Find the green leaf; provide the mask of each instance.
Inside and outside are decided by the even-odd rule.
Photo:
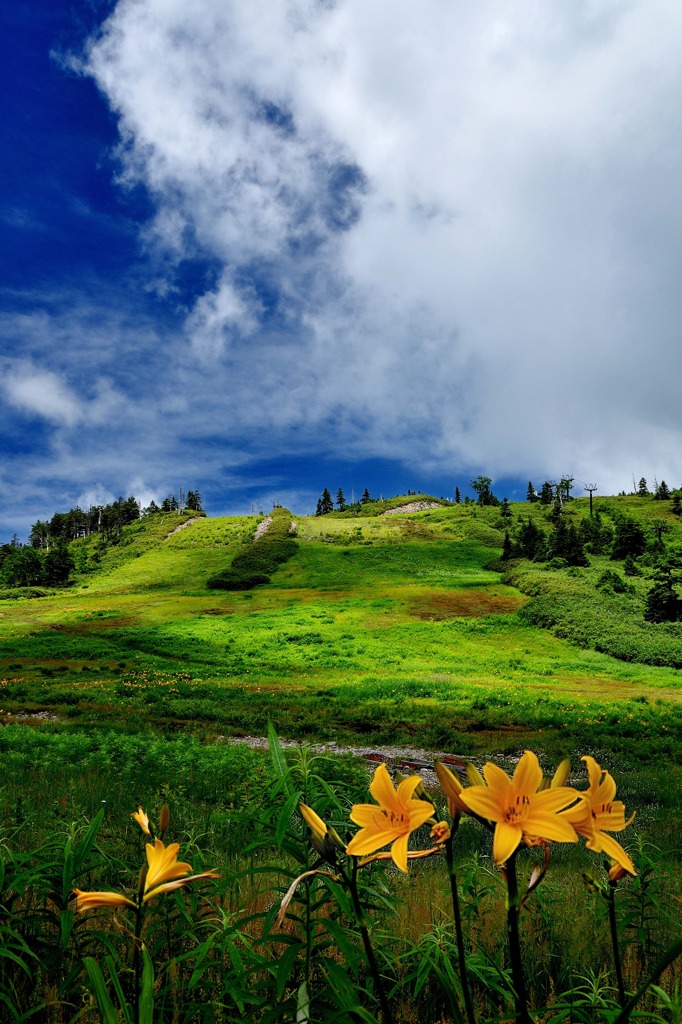
[[[656,966],[649,978],[632,997],[613,1022],[613,1024],[625,1024],[629,1019],[638,1002],[645,993],[649,986],[655,983],[666,968],[672,964],[682,952],[682,939],[678,939],[666,952]]]
[[[68,908],[62,910],[60,914],[60,930],[62,947],[66,949],[69,944],[73,927],[74,917],[74,911]]]
[[[301,791],[295,791],[289,795],[277,819],[275,830],[275,841],[278,846],[281,846],[291,822],[292,816],[297,809],[302,797]]]
[[[83,960],[103,1022],[107,1024],[120,1024],[120,1018],[108,993],[104,977],[98,964],[92,957],[85,957]]]
[[[281,998],[287,986],[291,972],[298,956],[303,949],[303,943],[297,942],[289,946],[279,959],[276,981],[278,996]]]
[[[309,1024],[309,1009],[310,1001],[306,982],[304,981],[299,987],[297,994],[297,1007],[296,1018],[297,1024]]]
[[[104,808],[101,808],[90,824],[86,833],[74,851],[73,864],[74,875],[78,874],[81,868],[91,851],[104,818]]]
[[[275,771],[282,783],[287,796],[291,796],[290,770],[285,757],[284,752],[273,724],[270,720],[268,723],[268,747]]]
[[[154,968],[147,948],[144,944],[142,947],[142,958],[143,964],[139,1008],[139,1024],[153,1024],[154,996]]]

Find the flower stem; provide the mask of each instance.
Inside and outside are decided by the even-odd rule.
[[[444,844],[447,865],[450,882],[458,956],[460,978],[467,1017],[469,1024],[475,1024],[475,1016],[470,987],[468,979],[462,923],[453,853],[453,837],[451,834]]]
[[[143,912],[143,904],[140,902],[137,907],[136,914],[133,951],[134,977],[134,1021],[139,1023],[140,990],[141,982],[141,959],[140,955],[141,935]]]
[[[519,930],[520,900],[516,870],[516,851],[506,861],[505,875],[507,884],[507,930],[511,965],[515,996],[516,1020],[518,1024],[533,1024],[528,1010],[525,980],[522,962]]]
[[[360,901],[357,885],[357,862],[354,858],[350,875],[344,874],[351,896],[358,926],[360,931],[367,961],[382,1011],[383,1024],[393,1024],[393,1017],[373,950],[368,930],[365,921],[365,916]]]
[[[618,988],[620,1006],[625,1008],[626,1000],[625,991],[619,947],[618,931],[615,904],[615,895],[616,883],[609,883],[608,903],[611,938],[615,970]]]

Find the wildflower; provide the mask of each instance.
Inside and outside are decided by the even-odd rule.
[[[312,831],[312,843],[320,856],[331,863],[335,862],[338,851],[345,852],[345,845],[336,831],[322,820],[313,809],[302,803],[299,806],[300,813]]]
[[[151,832],[149,826],[149,818],[140,805],[137,812],[134,812],[130,815],[136,820],[144,834],[151,835]]]
[[[469,809],[478,815],[495,823],[493,846],[493,857],[495,864],[503,864],[511,857],[521,842],[527,845],[536,845],[541,841],[575,842],[578,837],[571,824],[557,813],[574,801],[580,794],[570,787],[551,787],[538,792],[543,780],[537,757],[532,751],[524,751],[511,780],[503,770],[491,763],[487,763],[482,770],[487,786],[472,786],[463,791],[461,798]]]
[[[81,912],[99,907],[115,907],[128,905],[136,909],[136,904],[131,900],[119,893],[102,891],[97,891],[85,892],[76,888],[74,892],[77,898],[77,910]]]
[[[635,876],[636,872],[632,860],[620,844],[606,832],[620,832],[634,819],[634,813],[626,822],[624,802],[614,800],[616,792],[616,784],[608,771],[602,770],[597,762],[590,756],[582,756],[588,771],[589,785],[587,791],[580,795],[584,798],[576,806],[562,812],[561,817],[570,823],[578,834],[585,838],[587,847],[597,853],[604,853],[629,874]],[[609,875],[616,881],[619,876],[616,871],[613,876]]]
[[[461,795],[464,788],[452,772],[441,762],[437,760],[435,763],[435,770],[442,790],[447,800],[450,816],[454,819],[456,815],[463,813],[469,813],[470,809],[463,800]]]
[[[165,847],[161,840],[156,839],[154,845],[146,844],[147,867],[143,871],[138,904],[121,894],[108,892],[84,892],[75,888],[77,900],[77,910],[81,912],[97,907],[104,906],[114,907],[127,905],[139,910],[139,906],[164,892],[168,892],[198,880],[220,877],[218,873],[211,871],[190,875],[186,875],[193,869],[189,863],[178,861],[179,844],[175,843]]]
[[[361,857],[373,853],[389,843],[392,843],[390,855],[400,870],[407,872],[407,847],[409,835],[428,820],[436,810],[430,802],[411,798],[422,780],[415,775],[403,780],[394,788],[385,764],[380,764],[370,785],[370,792],[378,804],[357,804],[352,807],[350,819],[362,827],[347,847],[347,854]]]
[[[325,823],[317,814],[313,809],[302,803],[299,806],[300,813],[314,834],[319,839],[324,839],[328,831],[328,827]]]
[[[156,839],[153,848],[150,843],[146,845],[148,869],[145,881],[143,902],[145,902],[162,892],[170,891],[200,879],[219,877],[218,873],[210,871],[184,877],[193,868],[189,863],[177,861],[177,855],[179,848],[179,844],[173,843],[166,848],[161,840]]]
[[[450,838],[451,830],[446,821],[440,821],[432,826],[430,835],[435,844],[441,844],[445,842]]]

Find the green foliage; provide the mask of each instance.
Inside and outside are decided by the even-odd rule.
[[[668,563],[664,563],[657,568],[654,585],[648,592],[646,596],[644,617],[646,621],[655,623],[676,622],[682,619],[682,602],[675,589],[676,578],[673,572],[673,567]]]
[[[228,569],[208,577],[207,588],[237,591],[249,590],[256,586],[269,583],[271,576],[279,566],[294,556],[298,548],[297,543],[290,536],[292,520],[291,513],[279,506],[272,513],[266,532],[248,546],[246,550],[236,555]]]
[[[634,520],[623,517],[616,522],[611,558],[615,560],[624,559],[629,556],[636,558],[643,554],[646,546],[646,540],[643,528]]]
[[[599,590],[615,594],[621,594],[628,593],[630,589],[624,579],[618,573],[611,569],[607,569],[597,578],[596,587]]]

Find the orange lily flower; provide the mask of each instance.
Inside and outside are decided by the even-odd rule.
[[[363,857],[373,853],[389,843],[392,843],[390,855],[400,870],[407,872],[408,855],[407,847],[410,834],[432,817],[436,810],[430,802],[412,798],[414,792],[421,782],[420,776],[415,775],[401,781],[395,789],[385,764],[381,764],[377,768],[369,789],[377,804],[357,804],[352,807],[350,819],[362,827],[347,847],[347,854]]]
[[[151,835],[151,832],[149,826],[149,818],[140,805],[137,812],[132,812],[131,816],[136,820],[144,834]]]
[[[131,900],[119,893],[100,891],[85,892],[79,889],[73,889],[77,899],[77,904],[76,908],[78,912],[82,912],[99,907],[107,907],[130,906],[135,910],[136,904]]]
[[[588,790],[581,794],[583,798],[579,804],[562,812],[561,816],[571,824],[577,833],[585,838],[587,847],[597,853],[604,853],[626,872],[633,876],[636,872],[633,862],[621,845],[606,832],[620,832],[634,819],[634,813],[626,822],[624,802],[614,799],[616,792],[616,784],[609,772],[601,769],[598,763],[590,756],[586,755],[581,758],[586,764],[589,782]],[[623,875],[615,870],[611,880],[616,880]]]
[[[179,849],[179,844],[173,843],[166,848],[161,840],[156,839],[153,847],[150,843],[146,845],[146,852],[148,864],[148,871],[145,881],[143,902],[146,902],[162,892],[171,891],[199,879],[220,877],[216,872],[205,872],[187,877],[182,877],[192,870],[192,866],[188,863],[178,861],[177,856]]]
[[[537,757],[533,752],[527,750],[520,759],[511,779],[501,768],[489,762],[482,769],[487,786],[471,786],[462,791],[461,798],[467,807],[476,814],[495,823],[493,846],[493,858],[496,865],[504,864],[513,854],[522,842],[526,845],[536,845],[543,841],[577,842],[577,834],[567,819],[558,813],[581,795],[576,790],[563,786],[547,788],[539,791],[543,778]]]

